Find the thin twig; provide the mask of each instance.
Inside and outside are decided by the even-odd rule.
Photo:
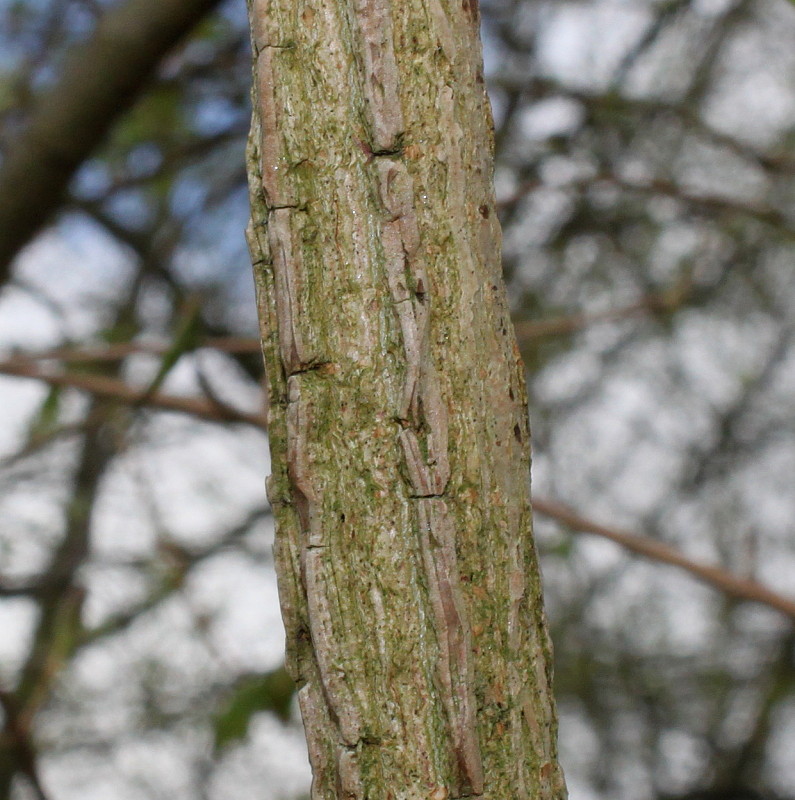
[[[691,287],[684,285],[659,292],[647,294],[635,302],[624,306],[590,314],[578,313],[536,320],[514,320],[515,331],[520,342],[525,340],[563,335],[577,332],[595,324],[617,321],[644,315],[650,312],[669,312],[677,310],[687,299]]]
[[[151,341],[142,340],[103,345],[85,346],[69,346],[52,348],[47,350],[15,354],[4,363],[28,363],[32,361],[53,360],[65,363],[96,363],[122,360],[132,355],[161,355],[167,352],[172,344],[168,341]],[[260,353],[261,345],[257,339],[246,337],[227,336],[203,339],[196,348],[211,349],[233,355]]]
[[[769,226],[788,238],[795,238],[795,221],[777,208],[767,203],[750,201],[719,195],[703,193],[693,189],[689,189],[669,180],[653,178],[646,180],[629,180],[611,172],[600,172],[555,188],[559,190],[578,191],[582,192],[600,184],[610,184],[626,192],[636,192],[649,195],[663,195],[708,213],[720,213],[743,216]],[[513,194],[498,201],[497,206],[499,210],[504,211],[511,208],[529,194],[547,186],[537,178],[525,182],[518,187]]]
[[[146,391],[130,385],[121,380],[104,376],[81,373],[56,373],[48,372],[31,363],[25,364],[20,358],[13,361],[0,362],[0,374],[35,379],[50,385],[81,390],[98,397],[117,400],[122,404],[183,413],[210,421],[244,423],[260,428],[265,428],[267,422],[265,414],[240,411],[195,397],[180,397],[157,392],[147,397]]]

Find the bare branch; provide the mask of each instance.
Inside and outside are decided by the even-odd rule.
[[[584,191],[599,184],[611,184],[627,192],[636,192],[652,196],[666,196],[706,213],[714,213],[747,218],[769,226],[788,239],[795,239],[795,221],[777,208],[767,203],[750,201],[719,195],[702,193],[682,186],[672,181],[663,179],[629,180],[611,172],[602,172],[576,180],[559,188],[563,190]],[[501,211],[509,210],[527,195],[543,187],[544,183],[537,178],[521,184],[513,194],[500,200],[497,205]]]
[[[243,423],[264,429],[267,421],[265,415],[233,410],[226,405],[222,406],[209,401],[191,397],[180,397],[157,392],[147,397],[145,391],[114,378],[83,373],[55,373],[47,372],[32,363],[25,364],[20,358],[15,360],[0,363],[0,374],[36,379],[49,385],[76,389],[87,392],[96,397],[116,400],[127,405],[185,413],[199,418],[216,422],[230,422]]]
[[[14,758],[20,773],[25,775],[32,790],[36,800],[48,800],[48,796],[43,788],[39,774],[36,749],[32,741],[31,720],[19,709],[15,697],[7,691],[0,690],[0,703],[5,717],[5,721],[2,732],[3,745],[14,753]]]
[[[684,283],[660,292],[647,294],[635,302],[624,306],[590,314],[578,313],[536,320],[514,320],[514,326],[519,343],[532,339],[563,335],[577,332],[595,324],[617,321],[640,316],[650,313],[658,313],[673,312],[682,306],[687,300],[691,290],[690,286]]]
[[[795,620],[795,601],[773,591],[758,582],[737,576],[721,568],[696,562],[675,549],[661,542],[626,531],[602,525],[579,515],[572,509],[558,502],[534,496],[532,503],[535,512],[555,520],[576,531],[597,535],[615,542],[630,551],[652,560],[676,566],[727,595],[742,600],[764,604]]]
[[[171,343],[167,341],[133,341],[113,344],[90,346],[70,346],[54,348],[42,351],[20,353],[5,362],[28,364],[32,361],[55,360],[65,363],[93,363],[123,360],[132,355],[142,354],[151,355],[163,355],[169,350]],[[229,354],[252,354],[261,352],[261,345],[258,339],[246,337],[227,336],[207,338],[199,342],[197,348],[210,349]]]

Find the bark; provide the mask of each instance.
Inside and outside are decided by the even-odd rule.
[[[482,73],[477,4],[469,0],[249,0],[255,57],[254,114],[249,155],[252,203],[251,244],[270,393],[269,429],[273,467],[267,490],[277,518],[276,562],[288,650],[287,667],[297,682],[313,772],[312,800],[351,799],[564,798],[565,790],[557,759],[550,649],[543,612],[529,501],[529,442],[524,378],[501,278],[500,235],[492,186],[492,124]]]
[[[90,40],[74,48],[66,60],[59,80],[39,98],[28,124],[7,148],[0,166],[0,284],[8,280],[12,258],[49,219],[61,204],[69,182],[77,169],[102,142],[111,127],[145,86],[162,57],[220,0],[128,0],[105,13]]]

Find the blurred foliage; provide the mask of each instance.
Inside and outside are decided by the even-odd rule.
[[[295,692],[295,684],[283,667],[261,675],[243,677],[238,681],[226,703],[220,708],[215,720],[215,748],[220,750],[244,738],[248,731],[250,721],[254,714],[269,711],[273,713],[284,722],[289,721],[292,702]]]

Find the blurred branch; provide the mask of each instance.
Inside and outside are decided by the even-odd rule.
[[[710,491],[715,481],[726,475],[730,468],[736,468],[770,439],[764,436],[743,436],[742,429],[754,407],[787,368],[787,359],[795,339],[795,328],[784,325],[767,353],[760,357],[754,367],[754,372],[745,376],[733,401],[713,413],[710,433],[685,447],[683,465],[679,475],[653,509],[644,515],[642,524],[645,529],[652,532],[656,530],[666,510],[684,498],[695,496],[699,492]],[[782,435],[781,421],[770,427],[777,438]],[[747,562],[747,569],[752,569],[754,564]]]
[[[219,0],[128,0],[121,5],[110,9],[102,16],[91,39],[73,49],[62,69],[60,80],[40,97],[29,122],[14,141],[10,142],[0,168],[0,284],[8,279],[12,259],[59,207],[69,182],[79,166],[102,142],[114,123],[143,89],[163,57]]]
[[[684,283],[659,292],[647,294],[637,301],[628,305],[591,314],[579,313],[537,320],[514,320],[515,331],[520,343],[532,339],[571,334],[598,323],[618,321],[651,313],[669,313],[677,310],[685,303],[691,290],[688,284]]]
[[[697,108],[679,101],[623,95],[616,91],[599,92],[569,85],[553,78],[536,76],[531,78],[518,78],[513,75],[499,75],[489,79],[489,85],[498,87],[510,93],[511,98],[519,98],[523,93],[534,100],[546,97],[567,97],[583,105],[589,114],[597,123],[614,120],[618,114],[629,119],[647,118],[644,122],[654,122],[654,118],[665,117],[675,117],[691,132],[747,161],[765,170],[778,174],[795,172],[795,161],[784,153],[776,154],[765,153],[753,145],[709,124]]]
[[[672,181],[660,179],[652,179],[645,181],[630,181],[613,174],[601,174],[594,179],[611,183],[627,191],[636,191],[644,193],[664,195],[701,208],[705,210],[737,214],[751,218],[775,228],[791,238],[795,238],[795,225],[792,219],[776,208],[768,204],[703,193],[684,188]]]
[[[116,344],[74,347],[60,347],[38,352],[27,352],[19,356],[23,364],[35,360],[55,360],[64,363],[93,363],[122,360],[132,355],[140,354],[151,355],[164,355],[171,346],[169,342],[131,341]],[[209,349],[228,354],[247,354],[258,353],[262,350],[259,340],[247,337],[226,336],[207,338],[199,341],[195,348]]]
[[[793,692],[793,650],[795,646],[795,630],[791,630],[775,643],[762,679],[759,683],[762,689],[756,703],[756,707],[751,714],[752,722],[741,741],[730,741],[718,736],[710,745],[715,749],[717,766],[715,784],[724,787],[735,787],[751,782],[762,766],[771,736],[778,726],[777,712],[779,699]],[[724,708],[724,714],[728,714],[733,698],[728,696]],[[784,800],[783,795],[776,800]]]
[[[613,86],[619,86],[626,78],[629,73],[642,56],[655,45],[672,24],[677,21],[690,6],[690,0],[670,0],[661,5],[657,14],[651,24],[632,47],[623,57],[617,67],[611,81]]]
[[[593,534],[608,539],[637,554],[652,560],[673,565],[726,594],[737,599],[764,604],[795,620],[795,601],[781,595],[753,580],[738,577],[718,567],[703,564],[692,560],[677,550],[661,542],[622,530],[602,525],[579,515],[572,509],[560,503],[545,498],[533,497],[533,508],[536,513],[554,519],[575,531]]]
[[[748,17],[755,5],[754,0],[736,0],[723,13],[716,17],[711,30],[703,37],[692,67],[690,84],[683,99],[686,104],[695,104],[702,101],[712,85],[716,66],[720,61],[726,42]]]
[[[92,513],[104,473],[116,454],[112,437],[106,436],[100,419],[86,429],[77,465],[71,480],[71,494],[64,508],[65,533],[54,549],[39,582],[46,590],[37,593],[38,613],[31,643],[11,698],[16,713],[13,720],[7,713],[3,730],[12,738],[5,750],[0,750],[0,797],[10,797],[10,788],[15,775],[20,772],[28,776],[40,800],[45,797],[35,771],[35,749],[30,737],[20,739],[20,734],[31,730],[37,713],[50,697],[55,682],[74,653],[82,624],[82,607],[86,592],[79,582],[80,571],[89,556]],[[94,398],[91,411],[101,414],[109,410],[106,404]],[[29,753],[20,748],[30,744]]]
[[[168,539],[160,539],[157,544],[157,563],[165,571],[159,584],[152,593],[141,601],[114,615],[97,626],[83,631],[80,644],[90,644],[106,637],[115,635],[123,631],[143,615],[155,608],[183,585],[190,572],[206,560],[235,545],[259,522],[272,516],[270,505],[258,507],[252,510],[236,525],[228,530],[216,541],[205,547],[187,547]],[[138,563],[124,562],[124,566],[133,566],[144,567],[150,566],[150,562],[143,561]]]
[[[601,183],[610,184],[627,192],[637,192],[649,195],[662,195],[707,212],[716,212],[743,216],[757,221],[773,228],[788,239],[795,239],[795,221],[778,209],[769,204],[704,193],[685,188],[672,181],[652,178],[645,180],[630,180],[609,172],[601,172],[560,186],[548,187],[539,179],[529,180],[520,185],[513,194],[498,201],[497,208],[502,212],[511,209],[525,197],[535,191],[544,188],[552,188],[562,191],[572,190],[584,191]]]
[[[39,590],[38,584],[12,584],[0,583],[0,598],[29,597],[36,595]]]
[[[37,601],[37,617],[27,654],[11,694],[7,695],[4,705],[6,711],[2,732],[6,739],[0,748],[0,797],[8,799],[16,775],[21,773],[28,777],[38,800],[46,799],[37,775],[35,742],[24,733],[32,730],[37,714],[52,696],[53,686],[76,651],[83,631],[82,612],[86,592],[81,580],[81,572],[90,557],[92,521],[95,505],[105,473],[117,454],[117,438],[108,434],[107,424],[113,412],[113,405],[100,395],[92,397],[87,417],[92,423],[86,425],[74,471],[67,480],[71,492],[63,509],[64,532],[60,542],[53,548],[47,566],[37,578],[34,596]],[[116,309],[116,323],[125,322],[134,311],[139,285],[135,285],[127,300]],[[88,376],[113,381],[120,366],[105,366],[106,375]]]
[[[51,373],[43,370],[34,364],[25,364],[19,359],[0,363],[0,374],[39,380],[49,385],[75,389],[86,392],[96,397],[114,400],[127,405],[184,413],[209,421],[245,423],[260,428],[266,427],[266,415],[257,414],[234,410],[227,406],[193,397],[180,397],[157,392],[148,397],[146,391],[129,385],[122,380],[100,375],[81,373]]]
[[[13,695],[0,689],[0,703],[5,719],[2,736],[6,740],[0,746],[0,762],[10,756],[13,760],[16,769],[1,769],[0,787],[10,789],[10,781],[15,771],[21,772],[27,779],[36,800],[48,800],[48,796],[43,788],[39,775],[36,750],[33,743],[30,719],[20,711]]]
[[[36,455],[50,445],[59,440],[80,433],[84,433],[87,426],[91,424],[91,420],[85,420],[79,423],[62,425],[44,434],[39,434],[30,437],[24,446],[0,460],[0,470],[6,470],[17,465],[21,462]]]
[[[234,142],[244,142],[248,131],[248,123],[244,125],[236,125],[216,134],[167,147],[161,146],[162,160],[150,170],[140,173],[129,171],[115,176],[111,185],[99,197],[95,197],[90,201],[76,197],[71,200],[79,206],[100,200],[104,201],[119,191],[139,187],[163,177],[173,177],[178,171],[186,168],[217,152],[224,145]]]

